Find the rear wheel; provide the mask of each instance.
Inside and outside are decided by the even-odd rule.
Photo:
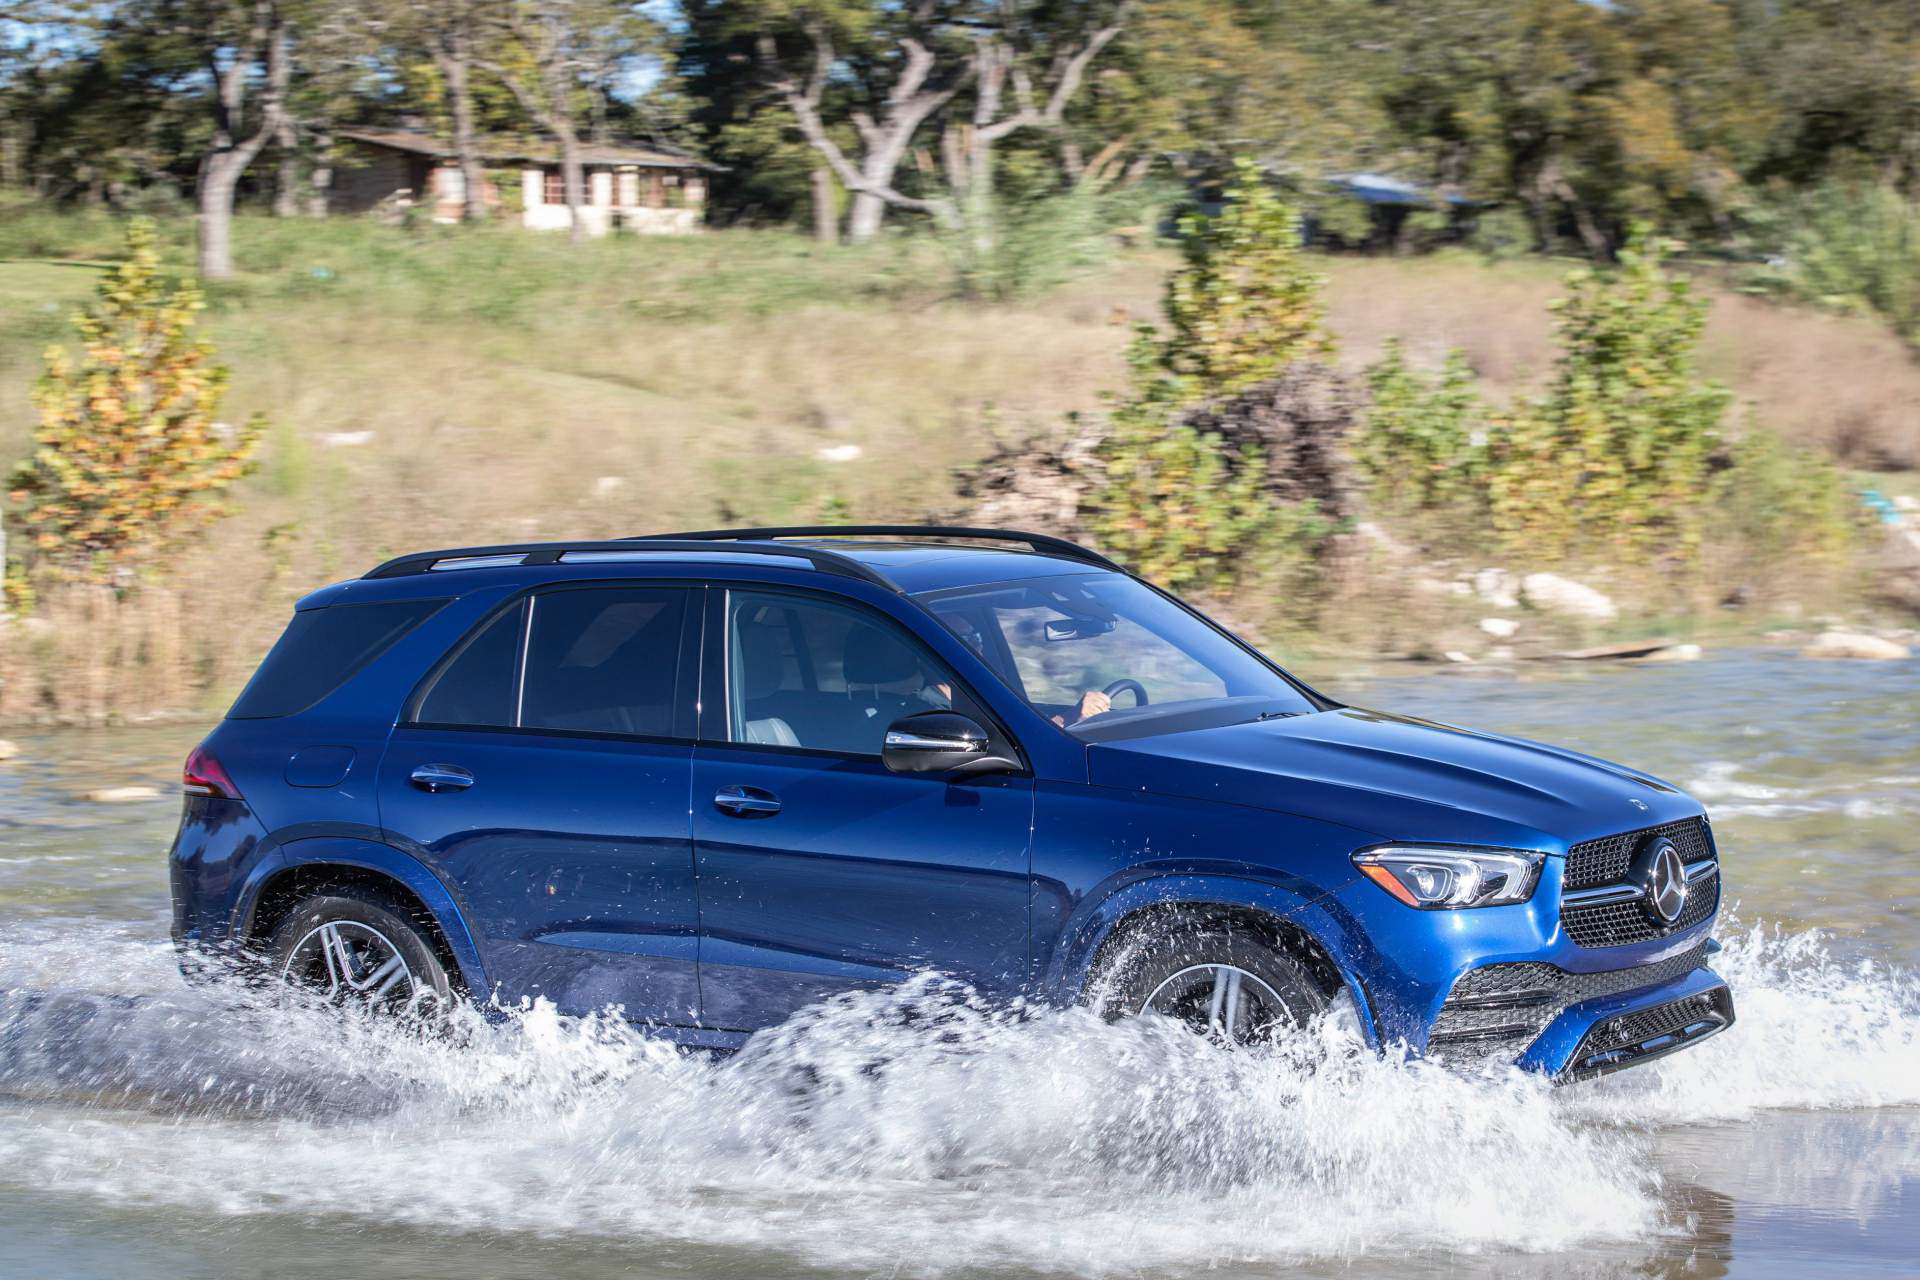
[[[1305,965],[1250,933],[1214,921],[1154,925],[1115,941],[1089,989],[1090,1003],[1107,1018],[1118,1018],[1150,1012],[1178,1020],[1197,1033],[1226,1045],[1251,1046],[1274,1043],[1298,1030],[1327,1008],[1329,1001]]]
[[[441,1013],[451,1005],[453,987],[447,969],[427,936],[401,904],[369,891],[342,889],[308,898],[297,904],[273,932],[269,947],[274,972],[291,987],[311,993],[331,1006],[384,1016],[419,1018]]]

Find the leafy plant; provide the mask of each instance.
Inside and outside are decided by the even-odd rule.
[[[101,281],[95,301],[75,318],[81,349],[77,358],[62,346],[51,347],[33,397],[40,413],[32,452],[12,470],[13,520],[38,568],[71,579],[102,581],[199,527],[215,510],[208,500],[246,473],[264,425],[258,417],[236,430],[216,420],[228,381],[227,369],[212,363],[212,347],[192,335],[203,297],[193,284],[171,285],[163,275],[151,225],[135,219],[126,230],[127,258]]]
[[[1372,405],[1354,442],[1354,461],[1371,484],[1375,507],[1387,514],[1484,511],[1488,463],[1487,409],[1477,390],[1475,375],[1463,351],[1450,351],[1437,375],[1429,376],[1409,365],[1402,341],[1390,340],[1381,359],[1366,370]]]
[[[1214,218],[1191,215],[1181,223],[1185,263],[1168,282],[1165,305],[1170,333],[1141,326],[1128,353],[1133,391],[1115,404],[1100,452],[1105,482],[1095,498],[1094,528],[1106,547],[1143,573],[1172,586],[1219,590],[1256,580],[1271,582],[1276,573],[1309,560],[1331,529],[1311,502],[1275,502],[1263,489],[1265,466],[1257,448],[1227,452],[1219,439],[1183,421],[1184,414],[1277,374],[1295,360],[1330,351],[1320,295],[1321,279],[1306,269],[1300,252],[1298,215],[1275,195],[1254,164],[1241,161],[1224,210]]]
[[[1570,295],[1555,304],[1561,352],[1555,380],[1546,396],[1520,410],[1499,434],[1499,453],[1490,478],[1493,523],[1513,549],[1542,561],[1604,551],[1630,562],[1653,552],[1690,561],[1697,550],[1708,509],[1703,502],[1709,459],[1717,446],[1730,392],[1700,375],[1696,359],[1707,308],[1684,277],[1666,273],[1661,262],[1673,245],[1637,233],[1614,271],[1580,270],[1569,276]]]
[[[1309,270],[1303,258],[1300,214],[1277,195],[1251,160],[1239,160],[1222,211],[1213,217],[1191,212],[1181,220],[1184,264],[1169,281],[1164,307],[1170,330],[1159,359],[1168,370],[1193,379],[1204,395],[1219,396],[1271,377],[1293,361],[1332,352],[1333,342],[1325,327],[1323,277]]]

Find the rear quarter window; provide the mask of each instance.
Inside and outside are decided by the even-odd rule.
[[[337,605],[297,612],[228,713],[234,719],[276,718],[301,712],[333,692],[445,604],[444,600],[412,600],[354,605]]]

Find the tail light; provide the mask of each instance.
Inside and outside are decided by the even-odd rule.
[[[239,790],[222,764],[203,746],[194,749],[186,760],[183,771],[183,789],[187,794],[237,800],[242,799]]]

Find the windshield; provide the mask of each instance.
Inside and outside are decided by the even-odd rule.
[[[1308,696],[1274,669],[1178,603],[1134,579],[1111,573],[1047,578],[930,593],[919,599],[1036,710],[1077,735],[1094,740],[1176,731],[1317,709]]]

